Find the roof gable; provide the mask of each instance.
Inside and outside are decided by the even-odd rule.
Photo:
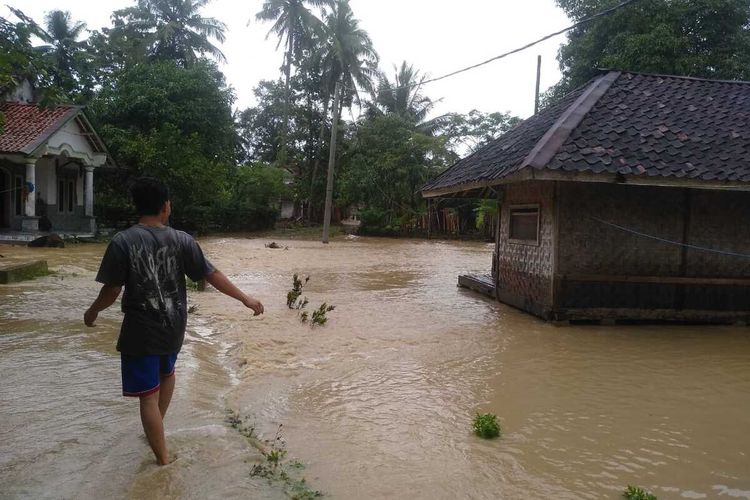
[[[549,107],[455,164],[423,188],[424,196],[433,196],[475,190],[506,182],[522,171],[557,171],[562,176],[572,177],[574,173],[613,174],[627,178],[688,178],[697,182],[750,182],[750,84],[746,82],[731,82],[668,76],[613,72],[601,76]]]
[[[26,104],[14,102],[2,102],[0,106],[0,111],[5,117],[4,131],[0,136],[0,153],[18,153],[30,155],[52,135],[70,120],[80,113],[80,107],[65,105],[60,105],[50,109],[31,104]]]

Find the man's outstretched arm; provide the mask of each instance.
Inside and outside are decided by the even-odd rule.
[[[93,327],[98,315],[98,313],[111,306],[115,302],[119,295],[122,287],[118,286],[103,285],[97,298],[90,307],[84,314],[84,321],[86,326]]]
[[[232,283],[221,271],[216,270],[205,276],[206,281],[219,291],[224,294],[241,302],[247,307],[254,311],[254,316],[258,316],[264,312],[264,308],[261,302],[243,292]]]

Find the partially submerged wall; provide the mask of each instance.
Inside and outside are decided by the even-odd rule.
[[[750,256],[750,213],[750,193],[594,183],[560,183],[558,193],[559,200],[558,283],[559,298],[556,317],[573,317],[586,308],[592,318],[603,315],[634,319],[676,319],[712,321],[721,317],[709,311],[747,313],[750,309],[750,258],[700,250],[688,247],[692,245]],[[640,314],[633,310],[649,311]]]
[[[553,202],[554,184],[550,182],[528,182],[505,186],[500,212],[500,221],[497,264],[498,282],[497,296],[501,301],[543,317],[548,317],[552,306],[553,249],[554,237]],[[510,213],[512,206],[539,205],[539,240],[537,244],[520,243],[510,239]]]

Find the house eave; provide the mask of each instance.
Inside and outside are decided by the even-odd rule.
[[[577,182],[596,183],[608,183],[626,185],[651,186],[715,190],[750,191],[750,182],[734,181],[710,180],[656,176],[628,176],[612,173],[599,173],[562,171],[543,169],[526,168],[509,176],[498,179],[493,179],[460,184],[453,186],[422,191],[422,197],[427,198],[450,197],[476,197],[489,189],[504,185],[535,180],[542,181]]]

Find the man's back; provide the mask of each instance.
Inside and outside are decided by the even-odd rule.
[[[187,315],[185,274],[198,281],[213,270],[195,241],[186,233],[164,226],[149,226],[138,224],[114,236],[104,257],[97,279],[101,283],[112,285],[125,285],[121,308],[125,314],[118,346],[119,352],[135,355],[162,354],[179,351],[183,341]]]

